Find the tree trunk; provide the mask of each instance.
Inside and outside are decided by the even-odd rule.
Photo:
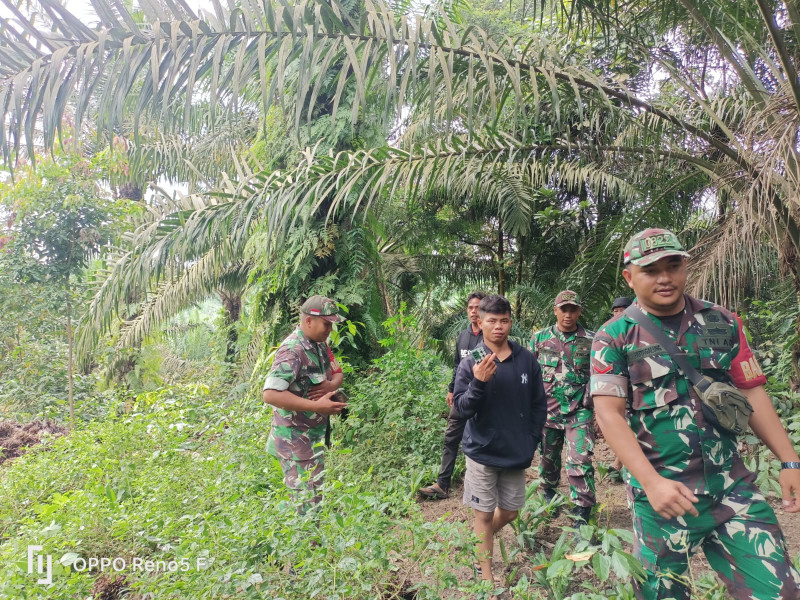
[[[382,267],[379,259],[376,264],[377,276],[376,281],[381,297],[387,317],[391,317],[394,313],[392,307],[391,299],[388,292]]]
[[[66,309],[67,329],[68,351],[68,398],[70,414],[70,430],[74,429],[75,422],[74,403],[74,378],[73,355],[73,344],[74,344],[71,320],[71,291],[70,287],[69,274],[67,274],[65,286],[66,296]]]
[[[504,242],[502,218],[498,218],[498,223],[498,295],[505,296],[505,278],[504,255]]]
[[[238,336],[236,324],[240,320],[242,299],[241,295],[220,291],[219,295],[225,310],[226,344],[225,363],[234,363],[236,360]]]
[[[521,317],[521,294],[519,290],[522,284],[524,257],[524,251],[525,237],[521,236],[518,241],[517,271],[515,284],[517,289],[516,298],[515,314],[514,317],[518,322]]]

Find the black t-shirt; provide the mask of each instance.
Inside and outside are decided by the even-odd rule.
[[[673,315],[657,317],[661,322],[662,328],[669,336],[670,332],[673,339],[677,338],[681,324],[685,311],[683,310],[678,313]]]

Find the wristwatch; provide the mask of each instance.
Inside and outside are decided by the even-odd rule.
[[[781,465],[781,469],[800,469],[800,462],[782,462]]]

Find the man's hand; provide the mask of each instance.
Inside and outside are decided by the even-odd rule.
[[[454,400],[454,396],[453,392],[448,392],[448,393],[446,397],[446,401],[449,407],[452,408]]]
[[[338,388],[330,380],[326,380],[321,383],[310,387],[308,393],[308,399],[316,401],[323,397],[326,393],[335,392]]]
[[[682,483],[659,476],[657,480],[644,489],[647,498],[654,510],[663,517],[667,518],[678,517],[688,513],[694,516],[700,516],[693,503],[698,503],[698,498]]]
[[[483,382],[488,382],[496,371],[497,367],[494,361],[496,355],[494,353],[490,353],[480,362],[475,364],[473,367],[473,371],[475,378]]]
[[[319,398],[316,402],[313,410],[319,414],[326,415],[338,415],[347,405],[347,403],[332,401],[331,397],[336,391],[332,391],[325,394]]]
[[[782,469],[779,475],[779,482],[782,490],[783,508],[786,512],[793,513],[800,512],[800,469]]]

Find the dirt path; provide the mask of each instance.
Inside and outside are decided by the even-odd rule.
[[[567,516],[568,510],[564,510],[562,515],[539,528],[535,540],[534,550],[517,554],[506,566],[501,555],[498,541],[495,542],[493,565],[496,581],[503,574],[508,577],[515,571],[510,586],[524,573],[530,580],[535,554],[541,551],[549,555],[556,541],[562,533],[562,528],[572,526],[572,520]],[[596,489],[598,504],[598,524],[606,528],[632,529],[631,516],[628,509],[624,485],[598,478]],[[436,501],[420,500],[420,507],[426,521],[436,521],[443,518],[450,523],[458,521],[471,525],[472,521],[470,512],[461,502],[463,487],[459,481],[454,487],[448,499]],[[786,536],[791,556],[800,555],[800,515],[790,515],[781,509],[779,499],[770,501]],[[613,460],[613,454],[603,439],[598,439],[595,451],[595,464],[602,463],[609,465]],[[710,568],[703,554],[699,553],[691,560],[692,572],[698,574],[708,572]],[[507,548],[518,548],[513,530],[508,525],[499,534]],[[530,482],[538,476],[538,453],[527,475]],[[475,574],[468,568],[456,569],[456,575],[460,578],[472,578]],[[568,495],[568,486],[564,475],[560,489],[564,495]],[[510,598],[507,592],[502,598]]]

